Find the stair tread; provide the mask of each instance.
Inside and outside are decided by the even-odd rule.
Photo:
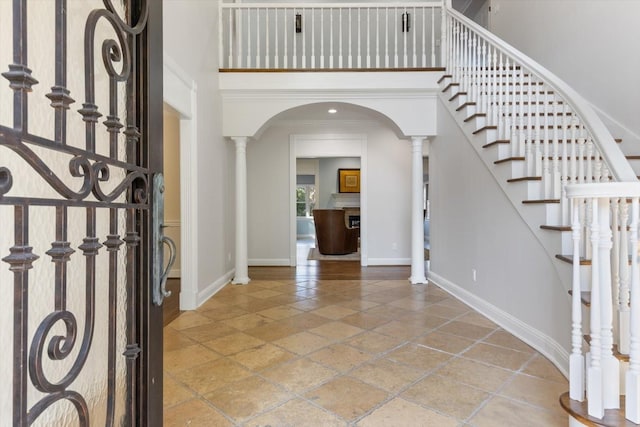
[[[581,291],[581,300],[582,304],[588,307],[590,307],[591,303],[591,292],[589,291]],[[568,291],[569,295],[573,296],[573,292],[574,291],[570,290]]]
[[[474,131],[473,133],[474,135],[482,132],[486,130],[496,130],[497,128],[497,126],[492,125],[488,125]]]
[[[444,74],[437,82],[439,84],[443,81],[448,78],[452,78],[452,75],[448,74]]]
[[[545,230],[558,231],[572,231],[572,230],[571,226],[557,226],[545,225],[541,225],[540,228]]]
[[[455,94],[450,98],[449,97],[449,101],[452,101],[458,97],[458,96],[467,95],[467,92],[458,92]]]
[[[569,392],[564,392],[559,398],[560,405],[566,412],[579,421],[588,426],[617,427],[637,427],[637,425],[626,419],[624,415],[625,409],[625,404],[623,396],[620,400],[620,409],[611,409],[605,410],[605,416],[601,419],[595,418],[588,415],[588,410],[587,401],[580,402],[569,398]]]
[[[525,159],[526,158],[522,157],[516,156],[518,157],[510,157],[494,161],[494,164],[499,164],[514,161],[524,161]]]
[[[495,145],[504,144],[510,144],[511,141],[509,140],[495,140],[495,141],[488,143],[482,146],[482,148],[487,148],[491,147]]]
[[[560,203],[560,199],[533,199],[531,200],[525,200],[521,203],[528,204],[551,204]]]
[[[613,347],[612,352],[614,356],[615,357],[620,361],[625,362],[629,362],[630,358],[629,355],[622,354],[618,349],[618,348],[617,344],[613,344]],[[590,334],[585,334],[584,333],[583,338],[587,344],[590,344],[591,338]],[[591,296],[589,291],[585,291],[590,295],[588,296],[589,300],[589,305],[590,307]]]
[[[568,255],[556,254],[556,258],[564,262],[566,262],[570,264],[573,264],[573,255]],[[583,257],[580,257],[580,265],[591,265],[591,259],[587,259]]]
[[[528,176],[526,177],[521,177],[508,179],[507,182],[512,183],[518,182],[533,181],[541,181],[543,177],[539,176]]]
[[[454,82],[450,83],[443,89],[442,90],[443,93],[448,91],[451,87],[457,86],[461,86],[460,85],[459,83],[452,83]]]
[[[473,120],[474,118],[479,117],[486,117],[486,113],[476,113],[464,119],[464,122],[468,122]]]
[[[456,108],[456,111],[460,111],[465,108],[469,106],[475,106],[476,104],[476,102],[466,102]]]

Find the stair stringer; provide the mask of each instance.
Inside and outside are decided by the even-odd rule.
[[[500,160],[498,147],[484,148],[485,145],[497,139],[495,133],[485,131],[473,134],[477,131],[475,122],[465,122],[466,116],[464,109],[456,112],[457,105],[448,99],[452,96],[448,93],[440,92],[439,97],[444,107],[449,113],[463,133],[499,186],[511,202],[523,220],[529,227],[532,233],[544,248],[550,261],[554,265],[566,293],[572,288],[572,266],[556,259],[556,255],[562,253],[562,236],[540,229],[541,225],[556,223],[559,216],[559,203],[552,206],[543,204],[525,205],[522,201],[530,199],[531,194],[535,194],[537,182],[508,183],[508,179],[520,177],[524,175],[513,175],[519,170],[504,164],[494,164],[495,160]],[[570,310],[570,299],[567,295],[567,310]],[[583,283],[583,289],[588,285]],[[584,273],[582,277],[589,276]]]

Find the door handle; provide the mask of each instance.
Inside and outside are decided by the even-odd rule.
[[[166,290],[166,284],[169,272],[175,263],[177,251],[175,242],[169,237],[164,235],[164,208],[164,178],[162,173],[156,173],[153,178],[153,203],[152,216],[153,250],[153,301],[155,305],[161,306],[165,298],[170,296],[171,292]],[[164,263],[164,245],[167,245],[169,249],[169,260],[165,268]]]

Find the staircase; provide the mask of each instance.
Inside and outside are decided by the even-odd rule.
[[[571,296],[572,318],[572,350],[570,358],[570,391],[560,397],[560,403],[570,416],[570,425],[592,425],[615,426],[640,424],[640,274],[638,260],[638,235],[640,184],[629,162],[639,157],[633,155],[626,158],[602,122],[582,97],[544,68],[449,7],[446,13],[446,44],[442,50],[447,71],[440,81],[441,99],[480,156],[551,257],[557,258],[556,267]]]

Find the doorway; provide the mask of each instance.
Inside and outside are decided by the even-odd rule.
[[[363,134],[319,134],[315,135],[291,135],[290,140],[290,207],[291,217],[290,266],[299,266],[299,261],[306,262],[304,251],[308,254],[312,246],[307,238],[298,244],[299,227],[308,229],[314,225],[310,218],[305,226],[301,226],[298,213],[297,186],[297,174],[308,175],[310,171],[314,171],[315,176],[316,208],[342,208],[357,207],[360,211],[360,266],[368,266],[367,249],[367,212],[366,208],[367,170],[367,137]],[[347,195],[339,192],[338,183],[338,172],[339,168],[354,168],[360,170],[360,193]]]
[[[173,240],[176,245],[176,258],[173,266],[169,273],[166,288],[172,294],[165,298],[163,305],[163,325],[167,325],[180,314],[181,271],[181,262],[180,255],[182,250],[181,239],[180,172],[180,116],[178,112],[166,103],[163,104],[163,138],[164,160],[163,165],[165,189],[164,208],[164,234]],[[169,258],[168,248],[165,247],[165,259]]]

